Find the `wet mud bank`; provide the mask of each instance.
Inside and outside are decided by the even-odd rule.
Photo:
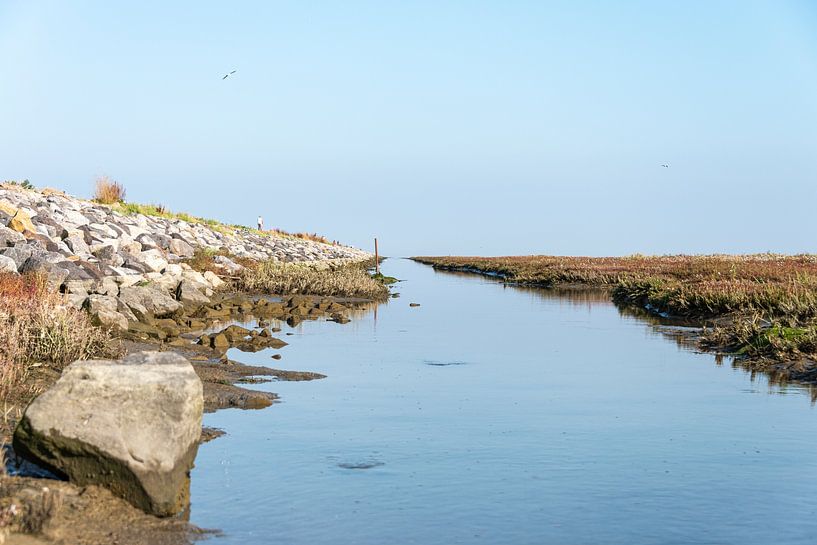
[[[232,293],[218,295],[207,305],[196,310],[195,316],[182,312],[168,319],[136,323],[121,335],[125,355],[147,351],[170,352],[181,355],[190,362],[203,387],[204,413],[227,409],[255,410],[268,408],[278,400],[278,394],[244,387],[254,384],[279,381],[306,381],[324,379],[325,375],[304,370],[282,370],[277,362],[282,359],[281,351],[287,346],[285,328],[297,327],[302,321],[323,320],[346,324],[356,312],[365,312],[373,303],[365,300],[333,297],[294,296],[279,297]],[[4,451],[8,473],[0,478],[0,527],[6,543],[59,543],[83,545],[119,544],[146,545],[182,545],[220,534],[217,530],[203,529],[189,523],[189,512],[185,511],[174,517],[160,518],[145,513],[100,486],[80,486],[57,478],[52,474],[19,458],[10,445],[10,438],[23,412],[23,406],[7,411],[0,425],[7,444]],[[269,361],[276,366],[246,365],[238,361],[241,353],[254,353],[262,350],[274,351]],[[38,373],[33,373],[31,380],[37,382],[36,391],[46,391],[61,377],[58,372],[44,368]],[[216,440],[230,430],[204,427],[201,432],[200,443]]]

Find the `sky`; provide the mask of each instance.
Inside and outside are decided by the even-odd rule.
[[[817,2],[801,0],[656,2],[652,1],[421,1],[52,2],[0,0],[0,179],[25,179],[89,198],[96,176],[107,175],[126,186],[128,201],[152,203],[229,223],[253,224],[260,213],[269,227],[313,232],[370,250],[377,236],[384,255],[598,255],[775,252],[817,252]]]

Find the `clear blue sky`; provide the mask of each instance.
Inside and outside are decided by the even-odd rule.
[[[295,231],[308,230],[367,248],[376,234],[386,254],[520,254],[617,255],[633,253],[817,251],[817,3],[806,1],[589,2],[573,1],[171,2],[49,2],[0,0],[0,179],[23,179],[88,197],[96,175],[107,174],[126,185],[130,201],[161,202],[172,209],[249,225],[262,213],[268,224]]]

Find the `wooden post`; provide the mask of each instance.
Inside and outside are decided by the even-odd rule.
[[[379,267],[379,261],[378,246],[378,242],[376,237],[374,240],[375,254],[376,274],[380,274]]]

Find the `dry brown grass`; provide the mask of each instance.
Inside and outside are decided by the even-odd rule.
[[[266,232],[270,232],[281,237],[288,237],[311,241],[330,245],[334,244],[325,237],[314,233],[301,232],[299,233],[292,233],[276,228]]]
[[[126,193],[124,186],[107,176],[101,176],[96,179],[95,188],[94,200],[99,203],[112,205],[124,201]]]
[[[160,204],[150,204],[128,203],[124,202],[124,188],[122,196],[119,200],[107,204],[117,204],[115,209],[127,214],[140,214],[148,216],[182,220],[188,223],[205,225],[213,230],[226,234],[238,231],[248,232],[263,236],[270,236],[299,239],[331,245],[337,245],[338,241],[331,241],[325,237],[317,234],[304,232],[298,233],[292,233],[276,228],[261,230],[241,225],[227,225],[213,219],[202,218],[183,212],[173,212],[165,206]],[[104,202],[97,198],[98,202]]]
[[[120,354],[121,346],[109,336],[108,332],[92,325],[87,314],[67,306],[60,295],[49,288],[45,277],[38,275],[16,275],[4,273],[0,275],[0,399],[7,400],[24,387],[32,365],[46,365],[59,370],[71,362],[92,357],[114,357]]]
[[[688,282],[734,280],[767,281],[781,281],[795,278],[799,275],[817,276],[817,256],[811,255],[788,256],[775,254],[755,254],[751,255],[663,256],[589,257],[538,256],[485,257],[417,257],[413,259],[443,269],[472,269],[479,272],[496,272],[515,282],[545,286],[570,283],[578,283],[596,285],[613,285],[625,280],[649,278],[658,278]]]
[[[243,270],[238,282],[240,288],[248,291],[282,295],[296,294],[364,298],[374,300],[385,299],[388,295],[388,288],[381,282],[371,277],[361,264],[348,264],[335,266],[325,263],[285,263],[274,261],[266,261]]]

